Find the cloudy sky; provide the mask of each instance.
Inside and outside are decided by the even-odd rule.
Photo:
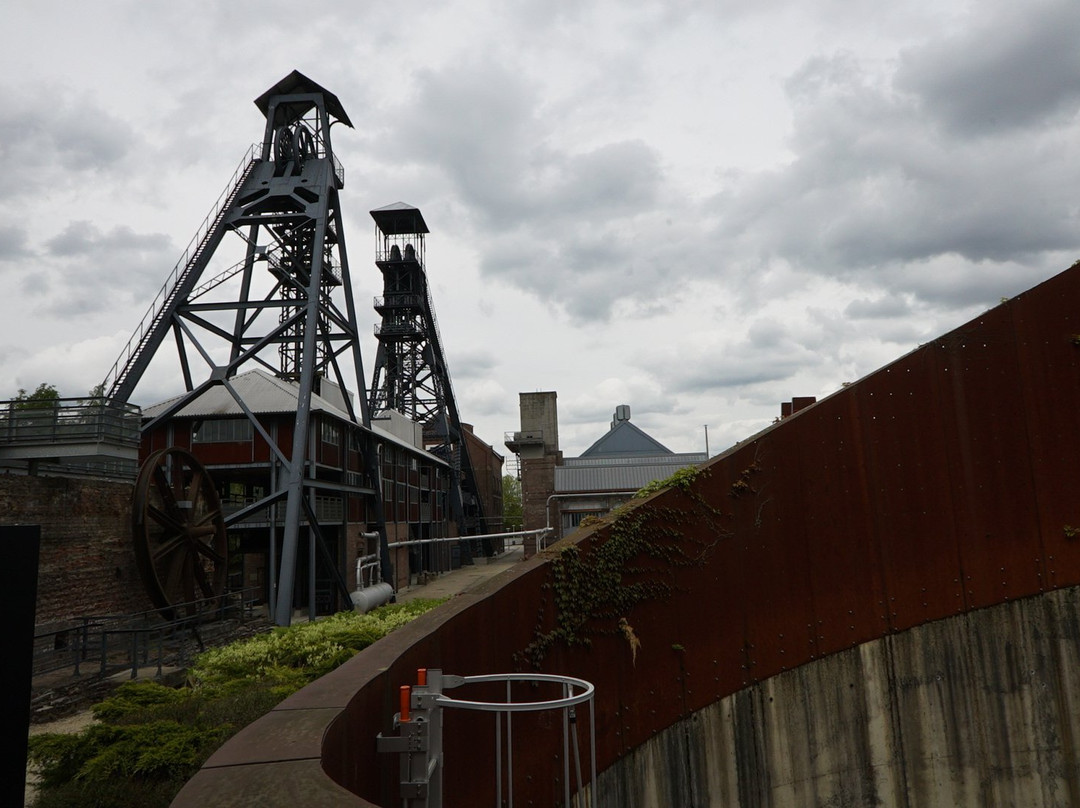
[[[0,397],[50,381],[65,395],[83,395],[104,376],[264,122],[252,100],[295,68],[338,95],[356,130],[335,129],[334,146],[348,173],[342,200],[368,373],[375,355],[371,298],[382,291],[369,210],[401,200],[420,207],[429,225],[427,269],[462,416],[495,448],[518,423],[518,392],[558,390],[563,450],[574,456],[604,433],[616,404],[631,404],[634,422],[676,451],[702,451],[706,424],[713,454],[767,424],[791,396],[825,395],[1071,265],[1080,254],[1080,5],[1074,0],[911,0],[894,4],[828,0],[668,0],[664,2],[458,1],[431,3],[127,2],[68,3],[8,0],[0,32],[0,146]],[[180,389],[161,377],[137,391],[137,403],[150,404]]]

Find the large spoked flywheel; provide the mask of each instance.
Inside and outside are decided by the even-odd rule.
[[[148,457],[141,468],[134,493],[133,534],[136,559],[148,593],[155,606],[168,618],[174,619],[210,605],[224,593],[227,574],[227,540],[220,501],[208,472],[190,452],[174,447],[156,452]]]

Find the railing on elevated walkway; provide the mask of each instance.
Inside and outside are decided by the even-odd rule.
[[[111,403],[99,397],[32,400],[21,399],[0,401],[0,461],[73,463],[88,473],[98,472],[106,476],[132,476],[137,459],[140,434],[141,410],[136,405]]]

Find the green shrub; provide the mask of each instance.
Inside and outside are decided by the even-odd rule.
[[[152,681],[132,681],[123,683],[111,696],[90,708],[96,720],[111,723],[127,723],[148,715],[158,715],[169,708],[183,704],[190,696],[182,690]]]
[[[39,793],[34,803],[35,808],[163,808],[169,805],[184,783],[170,781],[115,780],[97,784],[92,789],[77,781],[71,781]]]
[[[417,599],[404,604],[385,606],[366,614],[343,612],[318,621],[300,624],[219,648],[209,650],[198,656],[189,673],[194,687],[205,686],[232,681],[256,679],[277,681],[286,686],[301,685],[327,673],[373,642],[442,602]]]
[[[408,603],[383,607],[366,615],[346,613],[280,630],[199,654],[189,673],[189,686],[174,689],[149,680],[122,684],[112,695],[92,708],[96,721],[78,734],[45,733],[30,738],[29,758],[41,778],[34,808],[154,808],[168,805],[180,788],[221,744],[240,729],[266,713],[287,696],[342,663],[369,644],[442,602],[438,600],[415,600]]]

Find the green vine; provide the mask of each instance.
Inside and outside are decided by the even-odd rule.
[[[704,470],[697,466],[690,465],[679,469],[667,478],[652,481],[635,493],[634,499],[646,498],[652,494],[667,488],[676,487],[688,493],[691,489],[691,485],[699,476],[708,475],[708,471]]]
[[[615,510],[601,529],[584,541],[555,548],[551,551],[550,578],[544,585],[545,595],[532,641],[515,656],[515,663],[539,669],[549,649],[556,644],[590,647],[595,634],[623,635],[629,642],[635,659],[640,646],[627,617],[643,601],[666,599],[677,590],[675,577],[678,568],[704,565],[716,544],[731,534],[721,525],[724,515],[707,503],[689,484],[706,472],[693,468],[679,470],[669,481],[686,495],[679,499],[690,504],[686,507],[661,506],[654,503],[631,503]],[[709,530],[692,532],[712,536],[709,542],[689,536],[686,527],[701,524],[704,518]],[[550,593],[554,626],[545,626],[543,613]]]

